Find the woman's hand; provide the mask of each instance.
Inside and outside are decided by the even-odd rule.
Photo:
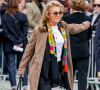
[[[24,77],[24,74],[18,72],[18,75]]]
[[[22,43],[17,46],[21,47],[23,46],[23,43]]]
[[[100,72],[97,72],[98,80],[100,80]]]
[[[84,21],[82,24],[88,29],[90,26],[90,22],[88,21]]]

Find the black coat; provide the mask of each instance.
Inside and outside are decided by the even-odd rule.
[[[99,18],[98,24],[96,29],[95,40],[95,46],[94,44],[95,48],[95,54],[96,66],[97,71],[100,71],[100,20]]]
[[[12,52],[13,50],[13,46],[15,45],[19,45],[17,44],[23,43],[25,48],[27,41],[28,26],[28,21],[26,15],[20,12],[18,12],[14,15],[18,21],[20,25],[20,29],[19,29],[17,24],[15,24],[15,22],[11,16],[7,14],[4,14],[2,18],[3,27],[4,31],[3,29],[3,35],[4,37],[3,36],[4,46],[4,51],[7,52]]]
[[[71,49],[72,58],[82,58],[90,56],[89,55],[89,39],[91,34],[91,30],[89,29],[87,30],[82,32],[74,35],[70,35]],[[73,23],[79,24],[83,22],[84,21],[90,21],[89,17],[84,14],[86,13],[75,12],[77,13],[74,13],[70,15],[65,18],[64,17],[64,21],[65,21],[70,24]]]

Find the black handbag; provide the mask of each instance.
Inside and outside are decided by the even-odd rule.
[[[19,80],[17,87],[17,90],[21,90],[22,80],[22,75],[20,75]]]

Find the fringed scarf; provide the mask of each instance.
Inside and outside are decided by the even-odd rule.
[[[67,63],[68,65],[67,56],[67,38],[66,33],[63,27],[59,26],[59,28],[64,39],[64,43],[62,53],[62,59],[63,65],[64,69],[63,67],[64,71],[64,72],[68,72],[68,67]],[[48,38],[50,49],[50,54],[52,54],[56,57],[57,57],[56,50],[56,45],[53,32],[52,29],[52,28],[48,22],[47,24],[48,30],[49,36],[48,34]]]

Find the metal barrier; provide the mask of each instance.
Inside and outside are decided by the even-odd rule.
[[[94,43],[95,35],[95,31],[92,31],[92,37],[90,41],[90,56],[89,63],[88,76],[88,84],[91,84],[92,88],[92,90],[96,90],[94,89],[99,90],[100,90],[100,82],[97,77],[96,74],[96,64],[94,56]]]
[[[4,55],[3,48],[3,44],[1,42],[1,46],[2,56],[2,67],[0,69],[0,79],[1,77],[0,82],[0,90],[2,90],[3,87],[7,78],[10,76],[8,75],[4,75],[3,73],[4,61]],[[30,29],[28,32],[27,38],[29,39],[32,32]],[[17,74],[17,79],[19,77]]]
[[[89,40],[90,45],[90,49],[89,50],[90,54],[89,61],[88,74],[87,81],[88,85],[87,88],[90,84],[91,90],[100,90],[100,82],[97,77],[96,74],[96,65],[94,55],[94,43],[95,35],[95,31],[92,31],[92,35],[90,41]],[[79,81],[75,79],[74,82],[76,83]]]

